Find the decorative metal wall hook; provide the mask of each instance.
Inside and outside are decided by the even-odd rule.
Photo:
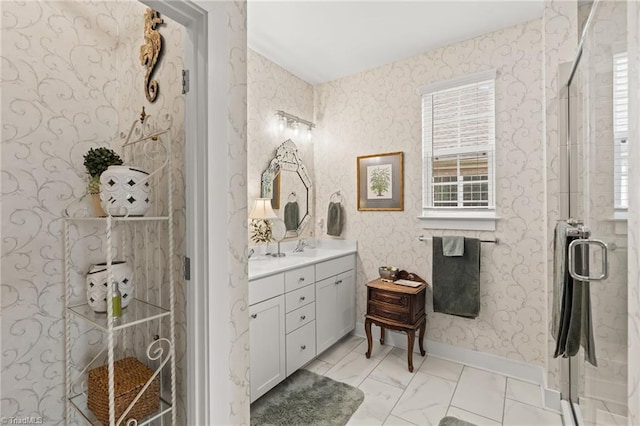
[[[144,78],[144,89],[146,98],[150,102],[154,102],[159,94],[159,89],[157,80],[151,80],[151,77],[160,58],[162,51],[162,35],[157,31],[157,26],[165,22],[161,19],[158,12],[150,8],[147,8],[144,15],[144,39],[145,43],[140,47],[140,57],[141,65],[146,66],[146,70]]]

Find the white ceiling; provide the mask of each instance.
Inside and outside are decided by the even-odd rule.
[[[249,47],[306,81],[314,85],[343,77],[489,32],[541,17],[544,4],[543,0],[478,1],[433,0],[409,1],[274,1],[248,0],[248,43]]]

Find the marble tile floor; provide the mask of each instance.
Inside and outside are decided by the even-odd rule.
[[[431,356],[413,355],[414,373],[407,370],[406,350],[386,345],[382,346],[375,339],[372,357],[366,360],[365,354],[367,347],[366,339],[355,336],[347,336],[304,368],[359,388],[366,394],[362,404],[349,421],[349,425],[418,426],[435,425],[445,416],[453,416],[480,426],[489,425],[520,426],[563,426],[560,414],[543,409],[541,388],[536,385],[472,367]]]

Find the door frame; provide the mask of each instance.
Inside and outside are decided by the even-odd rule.
[[[227,164],[220,158],[227,158],[228,143],[227,122],[228,113],[227,90],[229,86],[228,63],[228,8],[231,2],[198,0],[184,1],[160,0],[139,0],[144,4],[185,26],[184,43],[184,66],[190,73],[190,89],[185,98],[185,145],[186,247],[185,254],[190,260],[190,280],[185,281],[187,311],[187,392],[186,396],[187,424],[199,425],[218,424],[229,424],[231,399],[229,389],[229,356],[231,345],[227,325],[230,314],[228,303],[229,286],[221,285],[213,289],[214,277],[228,276],[227,233],[215,235],[218,231],[213,224],[227,223],[228,211],[227,195],[229,189]]]

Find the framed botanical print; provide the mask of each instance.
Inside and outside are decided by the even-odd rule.
[[[377,154],[357,157],[358,210],[363,211],[403,211],[403,152],[395,152],[393,153]]]

